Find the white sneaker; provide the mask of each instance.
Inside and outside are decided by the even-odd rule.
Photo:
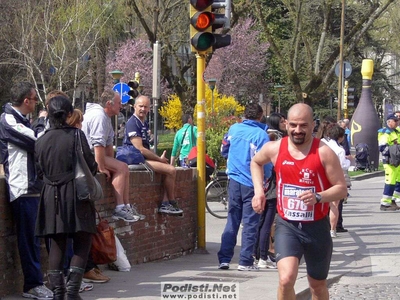
[[[225,270],[229,269],[229,263],[221,263],[218,268],[221,269]]]
[[[239,265],[238,268],[239,271],[259,271],[259,267],[255,265],[247,266]]]
[[[143,220],[147,217],[144,215],[139,213],[135,205],[129,204],[125,205],[125,206],[132,215],[132,216],[136,217],[135,216],[139,217],[139,220]]]
[[[182,209],[176,208],[172,205],[168,203],[169,204],[161,204],[161,206],[159,208],[158,212],[164,214],[177,215],[182,214],[183,211],[181,210]]]
[[[53,299],[53,292],[50,290],[44,285],[40,286],[36,286],[35,288],[33,288],[28,291],[23,293],[22,296],[26,298],[31,298],[41,300],[49,300]]]
[[[337,236],[337,234],[335,230],[330,230],[331,239],[332,238],[336,238]]]
[[[112,219],[117,220],[122,220],[126,222],[135,222],[140,220],[140,217],[135,215],[132,215],[128,209],[127,207],[124,207],[120,210],[115,210],[113,216],[112,214]]]
[[[264,260],[260,258],[258,263],[258,267],[260,268],[264,268],[265,270],[265,268],[276,269],[276,263],[274,262],[268,257],[266,260]]]

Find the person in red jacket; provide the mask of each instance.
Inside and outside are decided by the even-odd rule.
[[[288,119],[287,126],[288,136],[278,141],[273,141],[265,144],[261,150],[253,157],[251,164],[251,171],[255,193],[252,201],[253,209],[258,213],[262,213],[265,207],[265,196],[263,186],[263,165],[272,161],[275,168],[277,179],[277,209],[279,215],[276,222],[275,245],[275,250],[279,275],[278,299],[295,299],[294,285],[297,277],[300,260],[304,256],[307,267],[308,280],[313,299],[328,300],[329,296],[326,280],[328,274],[332,253],[332,240],[330,236],[330,227],[328,219],[329,203],[333,201],[343,199],[347,193],[346,182],[337,156],[327,145],[311,135],[315,126],[312,108],[306,104],[298,103],[291,107],[288,113]]]

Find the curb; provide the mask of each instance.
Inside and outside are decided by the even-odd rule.
[[[360,180],[367,179],[379,176],[384,176],[384,171],[375,171],[373,172],[362,174],[355,176],[350,176],[351,180]]]

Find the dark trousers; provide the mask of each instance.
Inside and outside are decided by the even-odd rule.
[[[343,205],[344,199],[340,200],[338,208],[339,214],[337,223],[336,227],[339,228],[343,228],[343,219],[342,215]]]
[[[272,224],[273,224],[276,212],[276,207],[277,199],[276,198],[272,199],[268,199],[266,202],[265,208],[262,214],[261,214],[257,230],[257,240],[254,249],[254,253],[257,259],[262,258],[260,259],[266,260],[268,255],[269,246],[271,231]]]
[[[41,271],[40,256],[40,239],[35,236],[35,226],[39,202],[39,197],[20,197],[11,202],[14,220],[16,226],[18,247],[21,265],[24,277],[24,282],[23,291],[25,292],[37,286],[43,285],[43,276]]]

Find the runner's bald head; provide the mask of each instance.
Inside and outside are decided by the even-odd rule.
[[[296,118],[300,117],[305,121],[309,122],[313,122],[313,112],[312,108],[308,105],[303,103],[297,103],[290,108],[288,112],[288,120],[293,119],[291,118]]]

